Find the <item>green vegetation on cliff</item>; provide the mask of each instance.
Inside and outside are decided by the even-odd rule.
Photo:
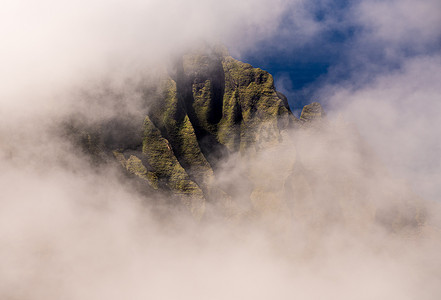
[[[91,126],[70,126],[70,130],[95,165],[108,160],[110,156],[121,164],[126,174],[149,193],[155,193],[155,190],[166,191],[168,198],[184,204],[196,218],[203,217],[207,202],[211,202],[210,207],[220,207],[230,219],[239,216],[253,217],[258,215],[273,216],[291,215],[295,218],[304,218],[307,214],[312,225],[320,227],[324,220],[371,218],[394,230],[408,225],[421,226],[425,215],[413,205],[413,198],[408,202],[401,210],[391,209],[379,210],[367,199],[354,210],[351,198],[363,199],[363,169],[369,170],[368,156],[365,150],[356,151],[352,158],[362,169],[360,174],[346,174],[346,159],[339,164],[338,159],[344,151],[355,151],[340,136],[332,134],[322,106],[315,102],[304,107],[299,120],[291,112],[286,97],[275,90],[273,77],[265,71],[234,59],[225,52],[212,49],[201,49],[184,55],[175,64],[175,68],[161,75],[156,84],[145,87],[142,91],[145,108],[137,114],[122,112],[113,119]],[[294,135],[296,146],[286,130],[291,128],[302,129]],[[228,173],[230,164],[237,164],[232,173]],[[306,143],[298,142],[306,138]]]
[[[239,136],[240,143],[239,148],[244,150],[257,143],[274,142],[280,140],[280,131],[287,128],[291,122],[295,119],[288,107],[286,107],[284,101],[275,90],[272,76],[268,73],[260,69],[255,69],[250,65],[236,60],[231,57],[225,57],[223,61],[223,66],[225,74],[225,87],[223,116],[220,127],[220,140],[228,145],[232,149],[238,149],[237,136]]]
[[[165,179],[171,189],[179,193],[187,194],[202,195],[200,188],[192,181],[190,179],[188,175],[175,156],[168,140],[162,137],[160,132],[153,124],[147,116],[144,123],[144,137],[143,141],[142,152],[146,155],[148,162],[152,167],[156,176],[160,179]]]
[[[163,74],[155,88],[148,88],[143,92],[149,105],[143,117],[145,123],[132,127],[137,120],[128,120],[126,126],[122,117],[118,120],[131,134],[130,139],[123,138],[125,134],[120,132],[118,139],[107,138],[108,142],[102,143],[102,137],[87,133],[81,142],[95,157],[101,148],[111,152],[128,173],[141,179],[154,189],[166,189],[179,197],[196,214],[201,214],[205,201],[219,200],[230,203],[228,191],[216,185],[216,165],[219,160],[235,152],[246,153],[250,149],[258,150],[268,144],[276,145],[282,141],[282,131],[291,127],[298,122],[289,109],[286,97],[275,90],[273,77],[267,72],[231,58],[227,52],[214,49],[201,49],[183,55],[169,75]],[[103,130],[108,131],[113,127],[109,126]],[[124,146],[124,140],[131,142]]]

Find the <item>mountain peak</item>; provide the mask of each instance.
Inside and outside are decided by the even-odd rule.
[[[273,77],[268,72],[232,58],[225,49],[204,47],[186,53],[179,58],[168,73],[164,75],[155,89],[145,89],[143,95],[148,107],[142,120],[137,121],[132,119],[124,123],[123,117],[116,123],[121,128],[126,128],[131,137],[117,140],[100,135],[107,132],[106,136],[110,136],[108,125],[103,124],[94,129],[95,134],[87,134],[85,148],[95,155],[102,157],[102,153],[110,153],[130,175],[143,182],[147,189],[168,191],[173,194],[185,204],[195,216],[203,215],[206,201],[213,202],[219,201],[228,202],[231,196],[227,190],[217,185],[215,180],[219,162],[233,155],[245,156],[251,153],[256,153],[270,145],[278,145],[284,139],[283,132],[299,123],[290,110],[286,96],[275,90]],[[301,120],[309,121],[325,115],[319,103],[313,103],[303,109]],[[127,139],[131,143],[124,143]]]

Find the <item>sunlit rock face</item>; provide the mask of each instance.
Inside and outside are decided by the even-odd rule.
[[[302,111],[300,118],[301,121],[306,122],[311,121],[318,120],[322,119],[325,115],[325,113],[322,107],[319,103],[315,102],[305,106]]]
[[[232,58],[224,48],[203,47],[180,56],[167,71],[159,74],[155,80],[141,87],[145,109],[130,117],[122,113],[110,120],[76,133],[84,149],[97,161],[117,161],[129,177],[149,193],[167,194],[173,205],[184,204],[195,218],[200,219],[214,210],[227,218],[238,220],[263,217],[275,220],[301,219],[309,226],[320,228],[326,224],[355,222],[364,224],[383,223],[386,215],[390,228],[416,227],[424,222],[424,212],[413,204],[411,193],[396,200],[401,211],[384,210],[384,205],[378,205],[383,197],[388,198],[387,189],[399,189],[393,179],[375,174],[383,169],[351,126],[337,122],[329,122],[321,105],[315,102],[305,106],[299,120],[292,114],[285,96],[275,90],[273,77],[267,72]],[[371,186],[379,186],[378,192]]]
[[[232,195],[218,184],[216,174],[225,160],[238,155],[243,157],[262,148],[279,144],[282,140],[282,132],[291,128],[299,122],[291,113],[286,97],[275,90],[273,77],[267,72],[232,58],[225,49],[205,47],[199,50],[193,50],[179,57],[170,69],[157,77],[155,85],[151,84],[142,91],[148,104],[142,122],[135,117],[124,120],[124,116],[100,124],[93,129],[87,128],[83,131],[80,140],[86,150],[98,160],[105,153],[111,153],[129,173],[143,180],[150,189],[169,190],[187,204],[195,215],[202,215],[206,201],[222,201],[230,203]]]

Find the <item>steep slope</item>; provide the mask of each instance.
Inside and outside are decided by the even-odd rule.
[[[409,224],[414,227],[424,222],[424,212],[416,205],[411,192],[405,187],[396,188],[396,181],[383,174],[378,176],[378,170],[384,169],[367,149],[359,136],[348,127],[327,123],[322,106],[315,102],[305,106],[298,120],[291,112],[285,96],[275,90],[273,78],[269,73],[234,59],[224,50],[216,48],[203,48],[183,54],[167,72],[158,77],[156,83],[141,90],[146,109],[134,114],[120,112],[114,117],[95,126],[79,129],[75,125],[71,131],[96,163],[111,158],[119,163],[130,177],[149,193],[157,191],[168,193],[167,198],[184,204],[197,219],[206,214],[207,202],[229,218],[245,218],[259,216],[271,217],[277,221],[282,215],[287,219],[294,218],[319,227],[335,222],[350,222],[367,219],[366,224],[378,222],[393,228],[403,228]],[[388,208],[381,202],[392,194],[398,194],[395,204],[401,209]],[[407,190],[410,196],[399,196],[398,189]]]
[[[261,147],[265,144],[279,143],[281,139],[281,131],[288,128],[298,121],[291,113],[285,97],[275,90],[272,76],[263,70],[254,68],[214,49],[202,49],[182,56],[168,76],[162,78],[159,89],[154,92],[150,90],[145,94],[146,98],[155,100],[151,101],[147,115],[144,120],[141,147],[120,147],[112,149],[114,155],[129,172],[145,180],[153,188],[169,189],[191,207],[192,212],[197,215],[203,213],[205,201],[222,198],[225,202],[230,196],[214,184],[214,178],[219,160],[234,153],[243,152],[253,147]]]

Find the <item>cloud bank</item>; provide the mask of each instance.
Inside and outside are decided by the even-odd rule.
[[[2,37],[0,81],[0,159],[1,171],[0,224],[0,299],[119,299],[123,298],[200,299],[336,298],[341,299],[438,299],[440,294],[439,206],[426,201],[440,199],[439,127],[441,63],[436,48],[440,34],[438,1],[386,1],[362,1],[342,6],[332,15],[334,1],[153,1],[38,1],[5,1],[0,17]],[[136,192],[130,183],[111,166],[95,167],[67,141],[54,133],[63,119],[86,108],[92,115],[111,116],[123,101],[128,112],[139,110],[139,95],[131,88],[163,67],[172,55],[202,40],[226,43],[238,57],[265,42],[272,49],[288,49],[311,44],[332,29],[348,28],[356,28],[354,37],[331,50],[342,53],[327,75],[315,84],[311,95],[327,103],[331,128],[321,134],[311,131],[288,133],[286,148],[263,151],[251,162],[258,180],[277,179],[279,174],[271,173],[275,165],[283,168],[301,158],[313,172],[328,183],[313,191],[303,188],[301,176],[292,180],[292,193],[284,196],[295,206],[297,199],[307,200],[303,211],[293,219],[289,206],[284,214],[256,220],[226,223],[216,219],[198,223],[180,211],[172,211],[160,204],[162,195],[145,196]],[[416,194],[422,197],[427,221],[418,232],[394,233],[371,223],[371,206],[385,208],[384,220],[406,208],[394,206]],[[237,184],[238,198],[242,195],[242,165],[225,161],[226,174],[218,180],[233,180]],[[360,140],[367,144],[380,160],[367,161]],[[87,92],[98,103],[77,102],[79,90]],[[344,217],[336,209],[339,200],[346,208]],[[273,36],[284,36],[286,43],[275,43]],[[351,190],[348,181],[360,189]],[[337,75],[348,72],[343,80]]]

